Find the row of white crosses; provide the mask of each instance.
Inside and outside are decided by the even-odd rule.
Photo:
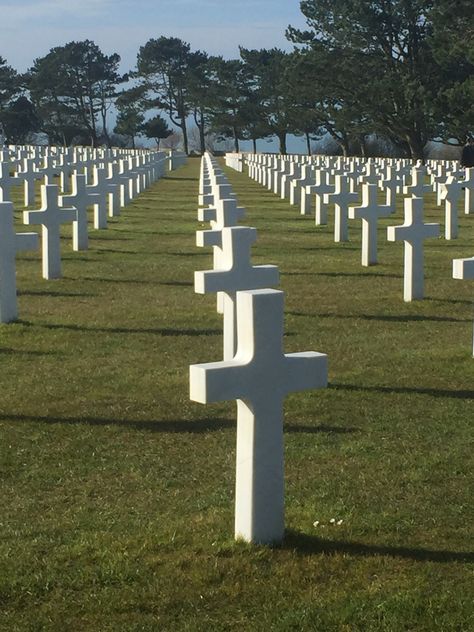
[[[93,151],[75,152],[66,150],[57,152],[47,151],[46,158],[49,166],[43,171],[35,171],[35,164],[31,164],[34,173],[41,173],[46,183],[41,185],[41,208],[22,212],[25,225],[36,225],[41,227],[42,274],[45,279],[61,278],[60,227],[62,223],[73,223],[73,251],[88,249],[88,207],[94,206],[94,229],[103,229],[107,227],[107,217],[117,217],[120,213],[120,208],[153,182],[165,174],[167,160],[171,168],[180,164],[179,160],[172,161],[167,155],[161,152],[108,153],[109,158],[116,157],[116,162],[106,162],[104,151],[99,151],[96,157]],[[0,174],[0,322],[11,322],[18,318],[16,287],[16,252],[37,249],[39,241],[37,233],[16,233],[14,227],[14,209],[11,200],[11,189],[18,175],[11,175],[12,167],[27,160],[43,160],[43,148],[5,148],[1,151]],[[69,194],[62,193],[58,184],[52,184],[52,177],[62,173],[63,189],[71,189]],[[35,158],[25,158],[25,154],[38,154]],[[32,198],[29,192],[25,197],[25,204]],[[65,161],[68,156],[74,160],[70,165]],[[87,185],[88,175],[92,181]]]
[[[210,221],[212,229],[197,232],[197,246],[214,246],[214,270],[195,272],[195,291],[199,293],[218,292],[223,294],[224,334],[224,361],[190,366],[190,396],[193,401],[208,403],[233,399],[237,400],[236,493],[235,504],[235,538],[254,543],[270,543],[282,541],[284,531],[283,399],[289,392],[327,386],[327,355],[312,352],[289,354],[283,353],[283,292],[267,287],[278,284],[279,272],[277,266],[252,266],[250,259],[250,249],[256,238],[256,228],[234,225],[244,214],[234,196],[223,198],[220,193],[231,194],[226,178],[210,155],[203,156],[200,183],[200,203],[210,205],[198,211],[199,221]]]
[[[327,224],[327,204],[334,203],[334,238],[336,242],[348,241],[348,219],[362,219],[362,266],[377,264],[377,223],[379,218],[388,217],[395,211],[395,195],[401,193],[405,196],[404,201],[404,224],[387,228],[387,240],[404,242],[404,301],[422,299],[424,295],[424,239],[440,237],[440,225],[436,223],[425,223],[423,218],[424,196],[431,192],[435,192],[438,205],[444,204],[445,226],[444,239],[450,240],[458,238],[458,217],[463,200],[465,215],[474,214],[474,168],[462,169],[457,161],[428,161],[426,166],[419,164],[413,165],[408,161],[376,159],[365,162],[360,159],[345,160],[340,158],[316,156],[309,161],[303,157],[284,157],[257,155],[247,155],[245,159],[250,177],[285,197],[285,183],[288,178],[293,178],[290,186],[301,186],[300,202],[302,215],[311,214],[311,198],[315,199],[315,224]],[[460,279],[474,278],[474,258],[453,260],[453,277]],[[355,182],[362,183],[362,206],[352,206],[358,197],[355,191]],[[386,205],[378,203],[378,188],[386,192]],[[305,172],[303,178],[294,178],[298,170]],[[308,184],[308,169],[314,180],[313,184]],[[297,198],[290,195],[290,203],[294,203]],[[294,163],[301,163],[305,163],[296,168]]]
[[[89,148],[57,149],[57,151],[46,151],[41,147],[31,147],[27,154],[25,148],[11,148],[0,150],[0,187],[4,200],[11,200],[11,187],[24,185],[24,204],[29,207],[34,201],[34,186],[36,180],[41,180],[46,184],[53,184],[53,177],[58,177],[63,193],[69,192],[70,176],[74,173],[87,175],[87,185],[101,188],[104,178],[109,182],[120,180],[127,183],[122,195],[126,199],[121,202],[126,204],[152,182],[163,175],[165,154],[160,152],[145,152],[141,150],[130,154],[130,150],[93,150]],[[172,153],[169,158],[170,168],[174,168],[181,163],[181,155],[176,156]]]
[[[396,194],[401,193],[412,196],[421,197],[428,192],[435,192],[438,205],[445,205],[445,239],[456,239],[457,213],[464,197],[465,214],[474,213],[474,172],[464,172],[456,161],[429,161],[426,166],[417,163],[414,168],[412,161],[393,159],[375,159],[365,160],[358,158],[346,159],[339,157],[314,156],[310,158],[301,156],[286,156],[246,155],[245,159],[248,165],[250,176],[283,198],[288,198],[291,204],[299,204],[303,215],[312,215],[312,200],[316,201],[315,218],[316,225],[327,224],[327,204],[339,199],[339,209],[348,195],[355,192],[357,184],[375,184],[386,193],[386,205],[395,210]],[[335,241],[344,241],[345,217],[340,222],[339,210],[335,209],[337,226],[335,230]],[[238,154],[229,154],[232,158],[229,167],[236,163]],[[430,184],[425,183],[426,176],[430,176]],[[342,182],[339,176],[343,177],[347,182]]]
[[[474,186],[474,169],[461,170],[455,161],[431,161],[426,167],[419,164],[413,166],[409,161],[377,159],[364,162],[359,159],[344,160],[337,158],[316,156],[307,164],[301,164],[305,157],[286,157],[247,155],[246,159],[249,169],[249,175],[267,186],[272,186],[275,193],[281,193],[281,197],[285,197],[288,178],[292,179],[291,186],[301,186],[301,214],[310,214],[310,199],[315,197],[315,221],[318,226],[327,223],[327,204],[334,204],[334,241],[339,242],[348,241],[348,219],[362,219],[362,266],[377,264],[377,223],[379,218],[388,217],[395,211],[395,197],[398,192],[404,194],[405,224],[387,228],[388,241],[403,241],[405,245],[404,270],[404,301],[424,298],[423,243],[425,239],[439,236],[440,224],[425,224],[423,218],[423,201],[425,194],[436,191],[439,203],[445,203],[445,239],[455,239],[458,234],[458,214],[460,204],[464,197],[464,210],[467,215],[473,212]],[[354,206],[358,198],[356,183],[362,184],[362,205]],[[386,190],[386,204],[378,204],[378,189]],[[312,172],[314,184],[308,184],[308,169]],[[298,170],[306,175],[301,179],[294,177]],[[426,181],[428,174],[431,180],[430,185]]]

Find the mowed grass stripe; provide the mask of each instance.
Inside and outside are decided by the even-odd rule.
[[[315,228],[311,220],[246,177],[227,170],[240,204],[247,208],[246,224],[259,228],[253,261],[279,264],[286,305],[286,352],[314,349],[329,354],[331,385],[327,390],[291,395],[285,405],[287,541],[278,549],[233,544],[233,495],[235,460],[235,403],[199,406],[188,399],[188,364],[222,358],[222,318],[215,313],[215,297],[193,294],[193,271],[211,267],[212,253],[195,247],[199,160],[193,160],[142,194],[104,231],[92,231],[90,251],[72,253],[69,227],[63,227],[63,280],[42,281],[38,254],[19,256],[18,277],[21,322],[1,327],[2,536],[0,550],[1,629],[160,630],[465,630],[472,624],[470,533],[472,521],[471,432],[474,369],[470,351],[472,324],[472,286],[450,280],[450,258],[471,255],[472,218],[461,218],[461,239],[450,243],[440,240],[427,244],[427,301],[402,303],[402,246],[384,243],[385,221],[380,226],[380,265],[367,270],[360,267],[360,224],[351,222],[351,243],[334,245],[330,228]],[[441,213],[431,205],[426,216],[436,222]],[[337,527],[329,519],[344,520]]]

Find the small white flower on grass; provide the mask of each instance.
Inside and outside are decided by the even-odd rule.
[[[343,520],[341,519],[337,521],[337,525],[340,526],[343,522]]]
[[[313,526],[316,527],[318,527],[320,523],[317,519],[314,523],[313,521]]]
[[[335,518],[331,518],[329,522],[332,524],[335,524],[336,521]]]

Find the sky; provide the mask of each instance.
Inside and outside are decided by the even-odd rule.
[[[193,50],[199,49],[213,55],[221,55],[227,58],[238,57],[238,44],[248,48],[266,48],[277,47],[290,50],[292,45],[286,41],[284,33],[288,25],[304,26],[304,20],[299,8],[300,0],[0,0],[0,56],[18,71],[23,72],[30,66],[35,58],[43,56],[52,48],[74,40],[92,39],[106,55],[117,52],[122,58],[121,69],[124,73],[134,67],[139,47],[152,38],[157,38],[162,35],[178,37],[191,44]]]
[[[124,73],[134,68],[139,48],[150,39],[162,36],[177,37],[189,43],[193,50],[202,50],[211,55],[221,55],[226,58],[238,58],[240,45],[249,48],[279,48],[290,51],[293,45],[285,39],[285,31],[288,26],[305,27],[305,22],[300,10],[300,0],[0,0],[0,56],[19,72],[25,72],[36,58],[46,55],[51,48],[63,45],[71,41],[92,40],[99,46],[104,54],[118,53],[121,57],[120,70]],[[289,137],[288,151],[303,153],[304,144],[301,138]],[[263,151],[277,151],[277,144],[274,140],[261,142]],[[243,149],[250,149],[250,145],[243,143]]]

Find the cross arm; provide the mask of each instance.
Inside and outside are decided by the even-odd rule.
[[[273,286],[279,284],[279,270],[277,266],[271,265],[263,265],[259,266],[252,266],[244,272],[249,272],[249,274],[242,274],[242,270],[216,270],[196,271],[194,277],[195,292],[201,294],[223,291],[226,292],[233,292],[241,290],[250,290]]]
[[[37,250],[39,243],[39,235],[36,233],[20,233],[15,235],[15,248],[16,252],[24,251]]]
[[[285,354],[284,358],[285,368],[285,389],[287,393],[304,390],[326,388],[328,383],[328,358],[326,354],[315,352],[303,352],[299,353]]]
[[[248,378],[248,370],[247,365],[235,360],[202,364],[190,365],[190,400],[205,404],[228,400],[244,398],[247,390],[246,385]]]
[[[208,222],[215,221],[216,219],[216,209],[214,208],[199,208],[198,211],[198,221],[203,222]]]
[[[217,230],[207,230],[203,231],[196,231],[196,244],[198,247],[215,246],[222,247],[222,232]]]
[[[457,279],[466,280],[474,279],[474,257],[470,258],[458,259],[453,259],[453,278]]]

